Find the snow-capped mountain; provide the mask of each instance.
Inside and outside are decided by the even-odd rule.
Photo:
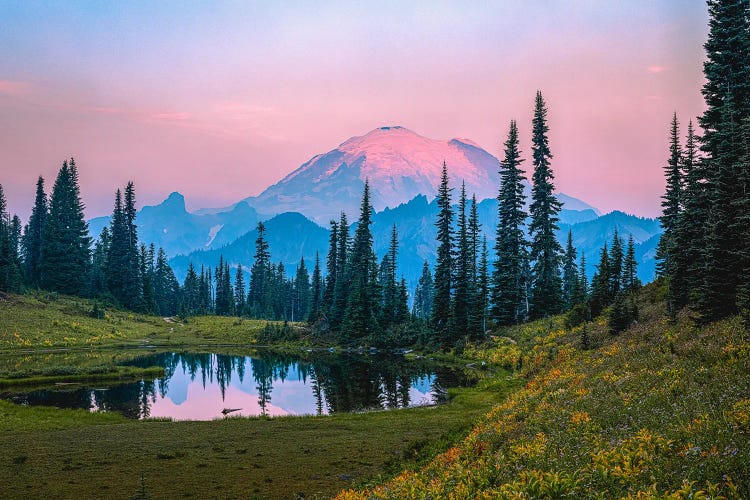
[[[456,193],[462,182],[466,183],[468,197],[475,193],[478,200],[496,197],[499,183],[499,160],[469,139],[436,140],[424,137],[406,128],[396,126],[378,128],[362,136],[353,137],[327,153],[316,156],[259,195],[245,200],[260,213],[271,215],[288,211],[298,211],[324,225],[343,210],[352,218],[358,214],[364,181],[369,180],[373,205],[376,211],[395,207],[421,194],[433,199],[440,183],[443,161],[447,166],[451,185]],[[563,195],[566,203],[575,204],[577,210],[593,208],[579,200]]]

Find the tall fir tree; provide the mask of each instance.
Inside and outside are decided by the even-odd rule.
[[[529,229],[531,239],[530,248],[530,259],[533,265],[532,271],[531,314],[532,318],[540,318],[559,313],[562,308],[562,284],[560,272],[562,249],[555,235],[558,228],[559,215],[562,205],[554,195],[554,177],[550,164],[552,157],[548,142],[547,109],[541,91],[537,91],[532,126],[532,140],[533,174],[532,201],[529,208],[531,221]]]
[[[326,260],[326,268],[327,272],[321,307],[321,314],[327,318],[330,316],[334,301],[334,296],[337,274],[338,276],[338,222],[334,220],[330,220],[329,247]]]
[[[598,316],[612,300],[611,288],[610,258],[606,242],[600,251],[600,260],[591,282],[591,287],[589,301],[589,305],[592,316]]]
[[[617,227],[615,227],[611,247],[609,254],[609,263],[608,267],[609,279],[609,295],[610,299],[615,297],[617,293],[619,293],[622,287],[622,279],[624,252],[622,239],[619,234]]]
[[[483,338],[487,329],[488,304],[489,298],[488,251],[486,237],[482,241],[473,290],[471,308],[469,319],[469,335],[471,340],[478,340]]]
[[[242,264],[238,264],[235,276],[234,293],[235,313],[239,318],[245,314],[246,306],[246,295],[243,269]]]
[[[498,199],[498,222],[495,245],[495,260],[492,280],[491,315],[498,324],[505,325],[519,323],[528,317],[528,249],[524,234],[524,226],[526,215],[524,210],[525,198],[523,185],[524,175],[520,167],[521,163],[517,125],[515,120],[511,121],[507,140],[504,144],[505,152],[500,171],[501,182]]]
[[[309,314],[310,300],[310,277],[303,257],[302,257],[296,271],[294,285],[294,300],[292,318],[293,321],[306,321]]]
[[[669,157],[664,170],[666,181],[665,193],[662,197],[662,214],[659,218],[663,232],[660,239],[657,251],[657,275],[664,276],[668,279],[672,278],[671,265],[674,255],[678,250],[675,239],[676,235],[677,222],[680,215],[682,202],[683,179],[681,169],[683,162],[683,152],[680,144],[679,131],[679,124],[676,111],[671,121],[669,139]]]
[[[127,197],[124,205],[121,190],[117,190],[115,196],[115,204],[110,225],[110,234],[111,238],[107,260],[107,282],[110,293],[123,307],[133,310],[137,310],[142,306],[143,290],[143,283],[140,273],[141,268],[134,221],[135,215],[134,194],[130,183],[128,183],[130,193]]]
[[[269,247],[265,237],[265,225],[260,221],[257,226],[257,237],[255,243],[255,250],[254,261],[250,273],[250,278],[248,298],[248,305],[252,317],[259,318],[265,316],[269,311],[269,305],[267,302],[269,291],[269,283],[271,276],[271,264]]]
[[[579,277],[577,265],[577,253],[573,243],[572,230],[569,230],[568,234],[566,247],[563,260],[562,286],[563,302],[563,307],[567,310],[571,308],[574,304],[574,300],[575,290]]]
[[[23,243],[24,267],[26,279],[28,285],[35,288],[40,286],[42,280],[41,275],[42,247],[43,229],[48,213],[48,201],[47,196],[44,190],[44,181],[43,177],[39,176],[36,186],[36,193],[34,205],[27,225],[24,232]]]
[[[73,295],[85,295],[89,273],[91,240],[88,234],[88,226],[84,218],[84,206],[81,200],[77,168],[72,157],[69,162],[64,162],[57,176],[50,198],[50,210],[43,228],[41,251],[41,286],[45,289]]]
[[[315,323],[320,317],[322,308],[324,284],[320,264],[320,260],[318,252],[316,250],[315,261],[311,282],[311,292],[310,311],[308,317],[308,323]]]
[[[360,215],[355,232],[352,244],[350,263],[346,264],[350,267],[350,288],[342,325],[342,340],[352,340],[373,335],[376,330],[378,313],[377,264],[373,248],[373,241],[371,227],[373,210],[370,200],[369,182],[366,180],[361,204]]]
[[[635,254],[635,243],[632,234],[630,234],[628,240],[623,266],[622,279],[622,290],[626,292],[631,292],[638,289],[641,285],[637,272],[637,262]]]
[[[201,281],[191,260],[188,266],[186,277],[183,283],[181,297],[182,297],[181,314],[186,316],[198,314],[200,312],[201,294]]]
[[[700,226],[706,229],[701,262],[697,269],[702,275],[695,294],[697,310],[706,321],[732,314],[737,311],[737,292],[740,276],[736,269],[743,244],[742,218],[736,202],[749,195],[738,180],[742,177],[742,124],[750,115],[750,2],[743,0],[709,0],[709,34],[705,47],[707,56],[704,65],[705,82],[702,91],[707,107],[699,121],[703,131],[701,149],[705,154],[701,171],[707,182],[708,211],[702,214]]]
[[[682,170],[683,174],[683,193],[681,199],[682,205],[675,228],[675,246],[678,251],[673,255],[674,263],[673,276],[669,285],[674,301],[675,308],[679,309],[691,302],[691,296],[701,283],[703,255],[705,232],[701,221],[705,220],[705,215],[708,211],[708,200],[700,159],[698,155],[698,142],[693,129],[693,124],[691,120],[688,125],[688,130],[684,149]]]
[[[453,280],[454,286],[453,305],[450,329],[449,342],[454,344],[457,340],[469,336],[469,318],[471,302],[471,290],[473,281],[471,257],[471,245],[467,213],[467,203],[465,183],[462,183],[459,200],[457,219],[457,231],[455,240],[454,259],[454,275]]]
[[[0,291],[4,291],[17,292],[21,291],[22,281],[22,276],[19,255],[19,247],[15,233],[17,232],[16,225],[20,225],[20,220],[16,223],[12,222],[7,210],[7,204],[2,185],[0,185]],[[14,220],[18,219],[14,216]]]
[[[424,261],[422,271],[415,290],[413,309],[413,315],[420,320],[429,321],[432,317],[432,307],[434,292],[433,278],[427,261]]]
[[[95,244],[92,256],[92,264],[89,288],[92,296],[99,297],[109,293],[107,282],[108,258],[110,247],[110,234],[109,229],[106,225],[102,230],[98,239]]]
[[[453,224],[453,212],[451,204],[451,189],[448,182],[447,166],[444,161],[442,170],[441,181],[437,196],[437,203],[439,211],[436,223],[437,231],[437,261],[434,274],[434,291],[432,309],[432,322],[436,337],[445,349],[449,346],[450,339],[449,332],[449,324],[452,308],[452,281],[453,260],[452,256],[453,234],[452,228]]]

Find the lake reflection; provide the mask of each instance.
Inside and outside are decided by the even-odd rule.
[[[165,368],[165,378],[107,386],[63,388],[2,396],[23,404],[89,409],[93,411],[117,411],[130,418],[167,417],[177,420],[208,420],[228,415],[237,416],[323,414],[379,409],[389,409],[445,402],[447,388],[468,383],[467,376],[462,372],[417,361],[408,361],[398,356],[368,356],[316,354],[312,361],[284,355],[265,353],[250,357],[208,353],[158,353],[138,358],[125,364],[144,367],[161,366]]]

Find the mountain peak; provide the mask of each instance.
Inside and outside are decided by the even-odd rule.
[[[186,211],[185,204],[185,200],[184,196],[180,193],[175,191],[170,194],[160,205],[165,208],[176,209]]]

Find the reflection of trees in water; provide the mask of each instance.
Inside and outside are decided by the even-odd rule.
[[[398,356],[320,355],[310,362],[288,355],[265,352],[253,357],[205,353],[166,353],[151,354],[134,360],[127,364],[141,367],[160,366],[164,368],[164,378],[114,385],[105,390],[94,390],[85,388],[37,391],[12,396],[13,401],[23,404],[117,411],[130,418],[144,418],[149,416],[157,395],[163,399],[169,394],[170,384],[176,374],[186,374],[192,383],[199,379],[205,389],[207,384],[217,383],[223,399],[233,379],[243,383],[249,369],[258,394],[258,401],[262,415],[267,415],[275,382],[283,382],[291,376],[310,386],[317,414],[357,411],[368,409],[388,409],[405,407],[423,401],[411,401],[410,388],[416,384],[431,381],[432,402],[439,403],[447,400],[447,388],[466,383],[465,375],[452,369],[418,361],[407,361]]]

